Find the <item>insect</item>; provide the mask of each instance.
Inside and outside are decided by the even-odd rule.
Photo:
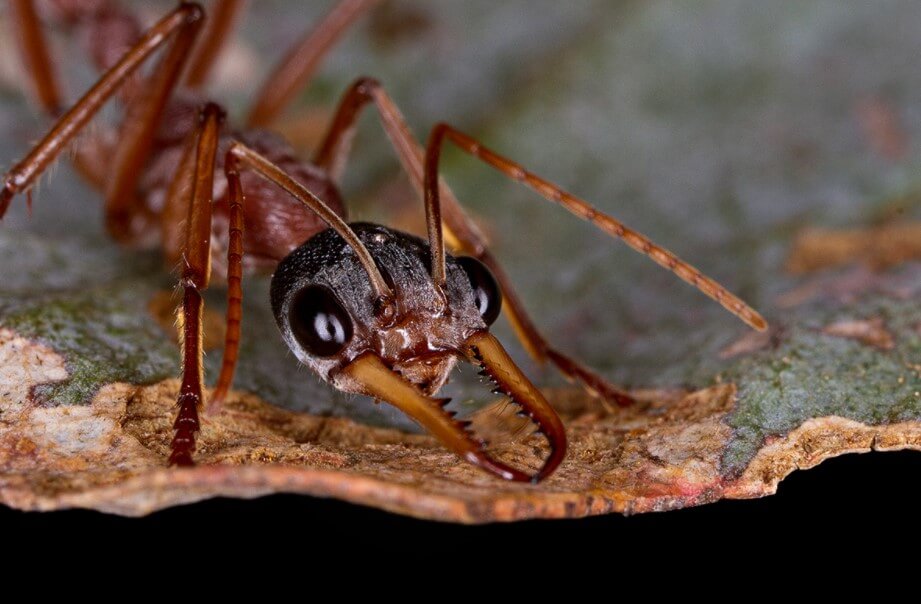
[[[757,312],[710,278],[644,236],[449,125],[435,125],[424,148],[413,137],[395,103],[377,80],[360,78],[345,92],[323,141],[311,161],[299,160],[282,138],[254,127],[271,123],[349,25],[376,3],[372,0],[343,0],[288,54],[259,93],[244,130],[226,126],[223,109],[199,91],[239,8],[239,1],[216,1],[211,25],[204,29],[205,11],[197,4],[183,2],[146,31],[113,1],[86,3],[58,0],[52,3],[64,24],[84,29],[92,58],[103,74],[75,105],[62,112],[61,95],[33,1],[12,1],[23,50],[43,108],[58,119],[45,137],[2,178],[0,219],[15,196],[27,191],[109,100],[117,99],[125,108],[118,136],[95,136],[74,155],[76,168],[105,194],[105,222],[110,236],[127,245],[155,241],[169,262],[180,264],[182,377],[169,464],[191,466],[204,399],[202,359],[202,291],[208,287],[213,267],[226,277],[228,305],[223,360],[207,412],[218,410],[232,383],[241,337],[243,274],[272,271],[271,304],[283,340],[300,361],[337,389],[389,402],[411,417],[460,457],[504,479],[536,482],[552,474],[566,455],[565,426],[542,394],[520,370],[488,328],[503,310],[529,353],[538,360],[548,362],[595,395],[625,406],[631,397],[551,345],[537,329],[482,236],[439,175],[440,153],[447,141],[644,254],[711,297],[757,330],[767,323]],[[399,160],[425,205],[427,240],[375,224],[346,222],[345,206],[336,186],[346,166],[357,118],[365,107],[374,107]],[[484,443],[435,396],[459,360],[475,363],[544,435],[550,448],[537,470],[512,467],[491,455]],[[160,61],[145,75],[140,68],[160,50]],[[446,242],[461,255],[446,253]]]

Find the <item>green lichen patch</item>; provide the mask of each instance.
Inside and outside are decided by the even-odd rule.
[[[725,378],[738,384],[738,403],[726,420],[734,430],[734,436],[723,456],[723,475],[738,476],[756,454],[767,438],[786,434],[811,418],[838,416],[873,425],[921,419],[921,336],[910,327],[921,322],[921,305],[914,299],[899,301],[879,299],[809,319],[800,318],[793,324],[785,327],[776,348],[743,358],[726,373]],[[895,349],[886,350],[852,339],[825,334],[821,330],[822,324],[834,317],[841,319],[881,317],[895,338]]]
[[[63,356],[70,377],[65,381],[37,386],[33,392],[37,399],[47,405],[72,405],[87,404],[102,386],[116,382],[143,384],[155,382],[174,375],[178,367],[177,345],[152,319],[144,310],[153,290],[134,281],[129,283],[116,283],[81,291],[23,300],[4,300],[0,305],[0,324],[23,336],[46,344]]]

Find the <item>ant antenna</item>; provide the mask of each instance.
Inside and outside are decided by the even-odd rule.
[[[348,224],[319,198],[300,183],[289,176],[280,168],[259,153],[239,143],[233,143],[227,153],[227,157],[233,162],[240,161],[267,180],[277,185],[314,212],[341,236],[354,250],[368,275],[378,300],[390,301],[393,297],[393,293],[377,267],[371,254]]]
[[[713,279],[640,233],[631,229],[616,219],[596,209],[587,202],[572,195],[550,182],[527,170],[519,164],[487,148],[471,137],[444,123],[438,123],[431,132],[426,149],[425,182],[426,208],[429,215],[429,229],[433,261],[432,274],[436,282],[439,275],[444,278],[444,249],[441,237],[439,189],[435,180],[437,173],[440,150],[445,140],[449,140],[466,153],[484,162],[510,178],[532,189],[549,201],[560,205],[578,217],[590,222],[606,233],[621,240],[634,250],[646,256],[713,299],[754,329],[764,331],[768,324],[760,314]],[[433,224],[436,217],[438,222]]]

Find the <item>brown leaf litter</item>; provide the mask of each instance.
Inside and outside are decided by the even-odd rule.
[[[763,496],[774,492],[779,481],[795,469],[813,466],[828,457],[854,451],[921,448],[921,424],[913,422],[887,426],[869,426],[835,417],[811,419],[788,435],[770,440],[740,476],[727,478],[721,471],[721,457],[733,433],[723,420],[735,403],[735,386],[727,383],[691,393],[676,391],[636,392],[642,402],[634,408],[608,413],[576,390],[555,391],[548,394],[567,422],[571,452],[557,473],[540,485],[506,484],[458,460],[430,437],[361,425],[348,419],[319,417],[282,410],[250,395],[234,393],[221,413],[205,419],[195,469],[165,468],[178,382],[172,379],[146,388],[116,383],[101,390],[89,406],[39,406],[28,395],[34,385],[65,378],[63,359],[47,348],[0,329],[0,501],[18,509],[45,510],[80,507],[127,515],[142,515],[171,506],[219,496],[248,498],[282,492],[336,498],[423,518],[470,523],[666,510],[730,498]],[[543,440],[534,435],[501,445],[496,453],[515,464],[534,468],[543,455]],[[493,410],[477,414],[477,422],[513,421]]]

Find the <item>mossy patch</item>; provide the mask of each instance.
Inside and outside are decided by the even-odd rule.
[[[921,322],[921,307],[916,300],[896,301],[882,299],[869,302],[834,313],[821,312],[819,317],[804,319],[785,328],[776,348],[744,358],[725,372],[724,378],[738,384],[738,404],[727,420],[736,432],[723,457],[723,473],[729,476],[737,476],[743,471],[768,437],[786,434],[811,418],[838,416],[873,425],[920,419],[921,415],[921,337],[913,327]],[[821,333],[821,326],[835,315],[850,317],[882,317],[894,336],[896,347],[888,351],[851,339]]]
[[[44,404],[63,405],[87,404],[100,387],[115,382],[146,384],[161,380],[176,374],[179,360],[176,343],[143,311],[153,290],[136,282],[131,282],[91,288],[77,293],[63,293],[27,300],[4,300],[0,305],[1,324],[21,335],[47,344],[64,357],[70,377],[62,382],[38,386],[33,394]]]

